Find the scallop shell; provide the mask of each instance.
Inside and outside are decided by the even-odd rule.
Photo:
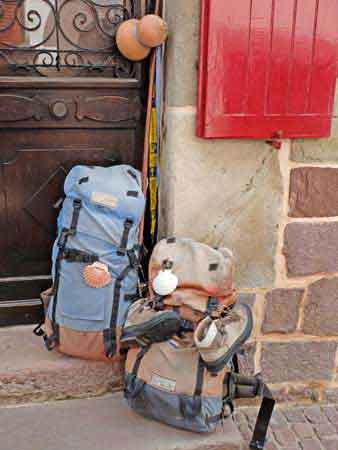
[[[112,279],[111,275],[108,269],[107,265],[99,262],[96,262],[93,264],[85,267],[83,273],[85,283],[90,287],[95,288],[102,288],[106,286],[111,283]]]
[[[156,47],[163,44],[167,38],[168,34],[168,27],[166,22],[162,18],[157,15],[151,14],[145,16],[140,20],[139,25],[139,39],[142,44],[148,47]]]
[[[178,280],[177,275],[173,274],[171,270],[162,270],[158,274],[153,281],[153,288],[156,294],[161,295],[159,296],[164,296],[172,294],[176,289],[178,285]]]
[[[131,61],[139,61],[146,58],[150,54],[151,49],[141,44],[138,38],[138,34],[139,20],[135,19],[131,19],[124,22],[122,22],[117,31],[116,40],[117,46],[121,54]]]

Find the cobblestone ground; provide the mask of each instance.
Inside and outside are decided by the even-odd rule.
[[[323,406],[315,405],[317,406],[278,408],[275,411],[271,423],[268,439],[265,450],[338,450],[338,405]],[[235,421],[245,441],[250,442],[254,425],[257,417],[258,410],[254,408],[243,408],[235,412]]]

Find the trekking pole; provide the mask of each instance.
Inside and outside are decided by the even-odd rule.
[[[156,60],[156,49],[153,49],[151,55],[150,59],[149,80],[148,96],[147,103],[146,122],[145,126],[144,147],[142,170],[142,191],[147,199],[148,185],[148,177],[149,157],[149,153],[150,149],[149,147],[150,131],[153,101],[154,89],[155,76]],[[145,216],[143,216],[140,226],[139,242],[142,247],[144,236],[144,228]],[[154,13],[159,15],[160,9],[160,0],[156,0],[155,9]]]

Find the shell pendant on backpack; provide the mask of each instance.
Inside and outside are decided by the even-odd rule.
[[[106,286],[112,282],[112,278],[107,265],[99,262],[94,263],[86,266],[83,271],[84,280],[86,284],[90,287],[95,288],[102,288]]]
[[[172,264],[165,262],[164,267],[153,280],[153,288],[156,294],[162,296],[166,296],[172,294],[176,289],[178,285],[178,278],[172,271]]]

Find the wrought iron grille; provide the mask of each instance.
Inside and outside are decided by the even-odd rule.
[[[120,55],[116,46],[115,37],[118,25],[123,21],[133,17],[137,17],[140,13],[139,0],[0,0],[0,75],[32,76],[30,75],[49,76],[101,76],[117,78],[133,78],[136,74],[137,65],[127,60]]]

